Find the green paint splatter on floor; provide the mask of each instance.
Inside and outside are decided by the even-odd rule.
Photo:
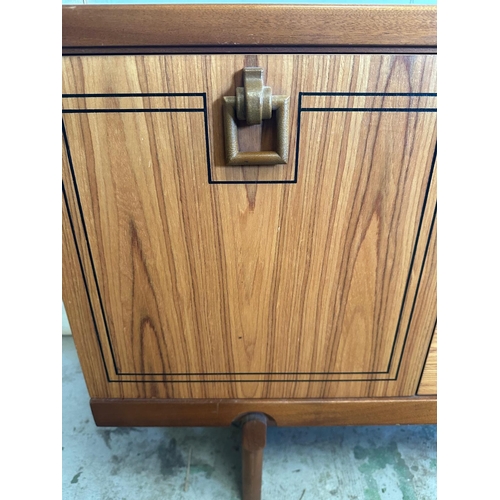
[[[397,475],[399,488],[403,496],[403,500],[418,500],[412,485],[413,475],[398,450],[396,442],[392,441],[386,446],[364,448],[358,445],[354,449],[354,457],[359,460],[365,460],[359,467],[359,471],[363,474],[368,488],[364,489],[365,500],[381,500],[377,483],[373,476],[376,471],[383,469],[387,466],[391,466]]]
[[[83,472],[78,472],[73,478],[71,481],[71,484],[77,484],[80,476],[82,473]]]

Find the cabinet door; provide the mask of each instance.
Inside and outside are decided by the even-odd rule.
[[[67,308],[91,397],[236,398],[322,398],[415,395],[436,320],[435,286],[436,56],[428,55],[152,55],[148,56],[67,56],[63,61],[64,197],[68,251],[81,268],[80,293],[71,285],[67,295],[89,301],[86,319]],[[290,95],[290,153],[287,165],[246,167],[225,166],[222,115],[222,96],[235,94],[244,66],[262,66],[274,94]],[[241,131],[254,137],[257,148],[266,142],[269,125]]]

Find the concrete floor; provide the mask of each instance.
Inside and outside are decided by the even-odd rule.
[[[237,428],[96,428],[88,404],[89,399],[72,338],[63,336],[63,500],[236,500],[240,498],[240,434]],[[264,460],[262,500],[436,500],[436,426],[373,427],[269,428]],[[190,449],[191,454],[189,483],[186,488],[186,471]]]

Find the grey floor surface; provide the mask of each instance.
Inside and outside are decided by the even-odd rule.
[[[63,336],[62,347],[63,369],[63,483],[63,500],[236,500],[240,498],[240,434],[237,428],[96,428],[88,404],[89,399],[72,338]],[[269,428],[264,460],[262,500],[436,500],[436,426],[374,426],[370,427],[286,428]],[[190,474],[186,484],[187,461],[191,453]]]

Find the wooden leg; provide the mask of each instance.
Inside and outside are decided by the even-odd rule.
[[[242,472],[243,494],[243,500],[261,500],[262,473],[263,453],[266,442],[267,419],[266,416],[260,413],[252,413],[245,416],[242,420]]]

